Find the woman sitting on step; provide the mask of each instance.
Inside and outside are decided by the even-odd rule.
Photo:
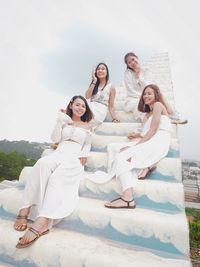
[[[29,176],[24,190],[19,212],[14,225],[15,230],[20,231],[26,230],[27,226],[27,219],[30,219],[34,221],[33,225],[28,230],[19,241],[16,247],[21,248],[27,247],[37,240],[41,236],[48,233],[53,224],[57,223],[63,218],[71,214],[77,206],[79,198],[78,193],[80,180],[83,175],[85,163],[91,147],[91,126],[90,122],[93,118],[93,115],[85,98],[81,96],[74,96],[69,103],[65,111],[63,108],[59,112],[56,124],[52,133],[51,137],[53,141],[59,143],[57,149],[48,155],[39,159],[33,167],[30,177]]]
[[[142,91],[146,85],[152,83],[150,76],[150,72],[146,69],[141,67],[138,58],[134,53],[130,52],[125,55],[124,59],[125,65],[126,63],[127,68],[124,75],[124,82],[125,84],[127,97],[124,106],[124,111],[127,112],[133,112],[136,118],[140,118],[141,114],[141,113],[138,112],[137,108],[140,97]],[[172,108],[162,93],[160,93],[160,97],[162,98],[162,101],[165,105],[169,115],[170,115],[171,121],[172,123],[177,124],[186,124],[188,120],[182,119],[180,119],[179,114],[177,111],[172,109]]]
[[[157,85],[150,84],[145,87],[140,98],[138,106],[138,111],[145,113],[144,120],[143,131],[140,133],[130,133],[128,136],[129,139],[140,139],[134,145],[128,146],[121,143],[108,145],[108,173],[100,171],[95,172],[94,176],[90,177],[93,182],[100,183],[104,183],[116,176],[122,187],[122,195],[118,198],[104,204],[106,208],[135,208],[136,206],[133,197],[133,187],[139,182],[138,179],[144,179],[152,169],[156,163],[166,156],[168,152],[170,144],[170,133],[172,128],[166,107],[162,102],[160,91]]]
[[[104,63],[99,63],[94,71],[93,70],[92,76],[92,80],[87,90],[85,95],[87,99],[91,99],[89,104],[92,111],[94,115],[94,127],[96,127],[100,125],[105,119],[108,111],[109,110],[112,120],[112,122],[119,122],[119,121],[116,116],[114,109],[114,103],[116,92],[115,88],[114,87],[110,82],[109,84],[109,71],[107,65]]]

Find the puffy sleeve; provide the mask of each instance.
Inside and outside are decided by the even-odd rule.
[[[125,72],[124,77],[124,81],[125,85],[128,95],[133,95],[133,96],[138,93],[134,90],[134,88],[133,75],[130,70],[127,69]]]
[[[51,137],[52,141],[56,143],[59,143],[61,140],[61,136],[63,127],[67,124],[68,124],[72,123],[72,119],[66,114],[60,111],[59,111],[56,122],[56,124],[52,132]]]
[[[79,157],[88,157],[91,149],[92,137],[93,133],[92,132],[88,132],[84,143],[82,147],[82,149],[79,155]]]

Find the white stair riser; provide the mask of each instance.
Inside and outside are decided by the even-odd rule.
[[[182,181],[181,170],[181,162],[179,158],[163,158],[156,166],[156,171],[149,175],[149,177],[158,176],[157,178],[160,179],[167,181],[170,179],[171,180],[175,180],[180,182]],[[107,153],[103,152],[91,152],[86,165],[86,170],[88,171],[92,171],[101,170],[106,171],[107,169]],[[164,177],[167,176],[169,177]]]
[[[127,136],[128,134],[128,133],[136,131],[136,129],[141,127],[141,124],[139,123],[116,123],[104,122],[97,128],[95,132],[100,135],[104,135],[109,136],[107,135],[118,136]],[[172,125],[173,130],[172,137],[172,138],[176,138],[177,134],[177,127],[176,125]]]

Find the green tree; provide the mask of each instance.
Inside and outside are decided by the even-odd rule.
[[[19,153],[15,151],[16,152],[9,153],[7,154],[3,152],[0,152],[0,179],[1,181],[5,179],[10,180],[18,179],[20,173],[24,166],[32,166],[35,164],[36,160],[28,160],[25,155]]]

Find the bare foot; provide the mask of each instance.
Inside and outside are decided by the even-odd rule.
[[[18,231],[23,231],[27,229],[27,219],[30,209],[30,207],[26,208],[25,208],[21,210],[20,211],[16,218],[16,220],[14,224],[14,229]]]
[[[139,180],[143,180],[144,179],[152,172],[156,169],[156,167],[154,164],[152,167],[148,167],[144,169],[139,173],[138,178]]]

